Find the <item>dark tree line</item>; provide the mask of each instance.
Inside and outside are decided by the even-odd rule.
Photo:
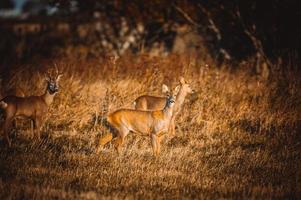
[[[174,24],[188,24],[194,28],[204,39],[204,44],[212,55],[222,61],[231,58],[231,60],[239,61],[255,55],[269,63],[273,63],[280,57],[287,58],[293,55],[297,58],[301,50],[301,30],[300,26],[301,10],[297,0],[291,0],[287,1],[281,0],[247,0],[241,1],[237,0],[233,1],[225,0],[204,1],[184,0],[127,0],[74,0],[70,1],[62,0],[46,0],[42,1],[28,1],[25,5],[26,11],[30,13],[30,8],[37,4],[41,7],[54,7],[58,10],[52,15],[47,15],[46,12],[39,13],[50,21],[53,19],[60,19],[68,21],[74,28],[77,24],[86,23],[94,19],[96,11],[101,13],[101,19],[106,21],[113,26],[116,33],[120,27],[121,19],[126,19],[129,26],[134,27],[139,23],[143,23],[146,29],[147,34],[145,35],[146,45],[150,45],[153,34],[159,34],[156,40],[167,40],[171,41],[175,34],[172,28]],[[2,7],[11,7],[9,0],[4,0],[0,5]],[[40,16],[31,16],[31,18],[40,18]],[[167,27],[167,31],[161,31]]]

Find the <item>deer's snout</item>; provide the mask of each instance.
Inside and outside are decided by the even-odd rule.
[[[49,87],[49,92],[52,94],[57,93],[59,90],[60,89],[56,86],[52,87]]]

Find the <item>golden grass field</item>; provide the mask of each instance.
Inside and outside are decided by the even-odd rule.
[[[57,59],[12,67],[5,80],[9,84],[3,85],[3,89],[18,88],[28,95],[43,94],[45,86],[44,74],[55,62],[64,75],[60,84],[61,88],[49,110],[48,118],[43,129],[42,140],[29,140],[29,123],[25,121],[18,122],[19,127],[11,132],[12,147],[8,148],[1,137],[0,144],[0,199],[216,199],[220,198],[249,199],[288,199],[301,197],[301,99],[300,74],[293,65],[283,72],[276,67],[270,73],[269,80],[250,72],[251,65],[240,65],[234,70],[227,66],[216,67],[212,64],[187,56],[173,55],[163,58],[152,58],[146,55],[122,57],[114,63],[109,59],[83,61],[76,59]],[[120,156],[110,143],[101,154],[95,154],[98,138],[108,130],[102,126],[101,120],[109,113],[119,108],[131,108],[134,99],[143,94],[161,95],[161,85],[165,83],[173,88],[177,85],[180,75],[184,77],[197,92],[187,98],[182,112],[177,121],[175,138],[165,137],[162,143],[162,149],[159,157],[153,156],[149,138],[131,134],[127,137]]]

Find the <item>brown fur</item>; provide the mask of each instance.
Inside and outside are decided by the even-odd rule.
[[[151,137],[153,151],[155,155],[158,155],[160,151],[160,139],[161,133],[168,130],[169,125],[173,110],[174,102],[165,106],[163,110],[157,111],[145,111],[126,109],[121,109],[116,111],[112,113],[107,117],[107,121],[110,125],[116,129],[116,134],[115,147],[119,153],[120,149],[125,137],[130,131],[138,134]],[[113,134],[111,133],[112,136],[105,134],[100,140],[98,148],[98,153],[102,149],[103,145],[104,145],[113,139]]]
[[[143,95],[139,97],[134,101],[134,106],[136,110],[147,110],[152,111],[157,110],[161,110],[164,108],[166,101],[166,97],[162,97],[146,95]],[[162,87],[162,93],[168,95],[170,94],[170,91],[167,85],[163,84]]]
[[[15,96],[8,96],[2,99],[1,102],[2,109],[4,109],[5,115],[5,121],[3,127],[4,132],[4,136],[9,146],[12,146],[8,135],[12,125],[14,119],[19,117],[23,117],[31,119],[33,121],[36,134],[39,140],[40,136],[40,130],[43,124],[48,110],[48,106],[51,104],[56,93],[50,94],[50,93],[47,87],[44,94],[40,96],[19,97]],[[55,85],[59,80],[60,76],[56,76],[58,77],[54,80],[50,78],[46,79],[49,81],[55,82]],[[33,137],[33,132],[32,135]]]
[[[184,103],[185,97],[189,94],[193,93],[193,91],[190,87],[186,82],[182,76],[180,79],[180,84],[175,90],[176,99],[177,99],[175,104],[174,113],[171,121],[169,130],[168,131],[171,136],[175,136],[175,120],[178,114],[180,113]],[[160,110],[164,108],[165,102],[165,97],[159,97],[147,95],[144,95],[139,97],[134,101],[136,111],[137,110],[142,110],[147,111]]]
[[[156,110],[162,110],[160,109],[164,108],[166,101],[166,97],[161,97],[146,95],[144,95],[139,97],[134,101],[136,111],[137,110],[147,110],[151,111]]]

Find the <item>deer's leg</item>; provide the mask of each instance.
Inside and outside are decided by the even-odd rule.
[[[41,117],[36,117],[34,121],[35,130],[35,134],[36,134],[38,140],[40,140],[40,134],[42,126],[43,121]]]
[[[121,147],[124,141],[124,136],[123,138],[120,134],[119,136],[117,136],[116,140],[114,142],[114,146],[117,151],[118,154],[122,153],[121,152]]]
[[[104,134],[99,140],[98,146],[96,152],[97,153],[98,153],[103,149],[104,145],[111,141],[113,138],[113,134],[109,132],[109,133]]]
[[[119,135],[118,133],[116,140],[114,142],[114,146],[118,153],[119,155],[121,152],[121,147],[124,141],[124,139],[129,132],[129,130],[125,129],[124,130],[120,130],[118,131]]]
[[[147,110],[147,106],[148,108],[147,103],[146,101],[143,101],[141,106],[142,108],[142,110]]]
[[[11,129],[13,121],[13,118],[12,117],[8,117],[5,119],[4,128],[4,137],[9,147],[11,147],[11,142],[8,135]]]
[[[34,120],[32,119],[30,119],[30,132],[31,136],[30,136],[32,140],[34,137]]]
[[[17,120],[18,119],[14,119],[13,121],[13,125],[12,125],[14,129],[16,129],[18,125]]]
[[[163,137],[163,135],[160,135],[160,132],[157,137],[157,150],[156,154],[159,155],[160,153],[160,147],[161,145],[160,144]]]
[[[151,142],[154,156],[158,156],[160,149],[158,140],[158,136],[154,133],[152,134],[151,135]]]
[[[175,135],[175,118],[172,118],[170,122],[168,131],[170,136],[174,137]]]

